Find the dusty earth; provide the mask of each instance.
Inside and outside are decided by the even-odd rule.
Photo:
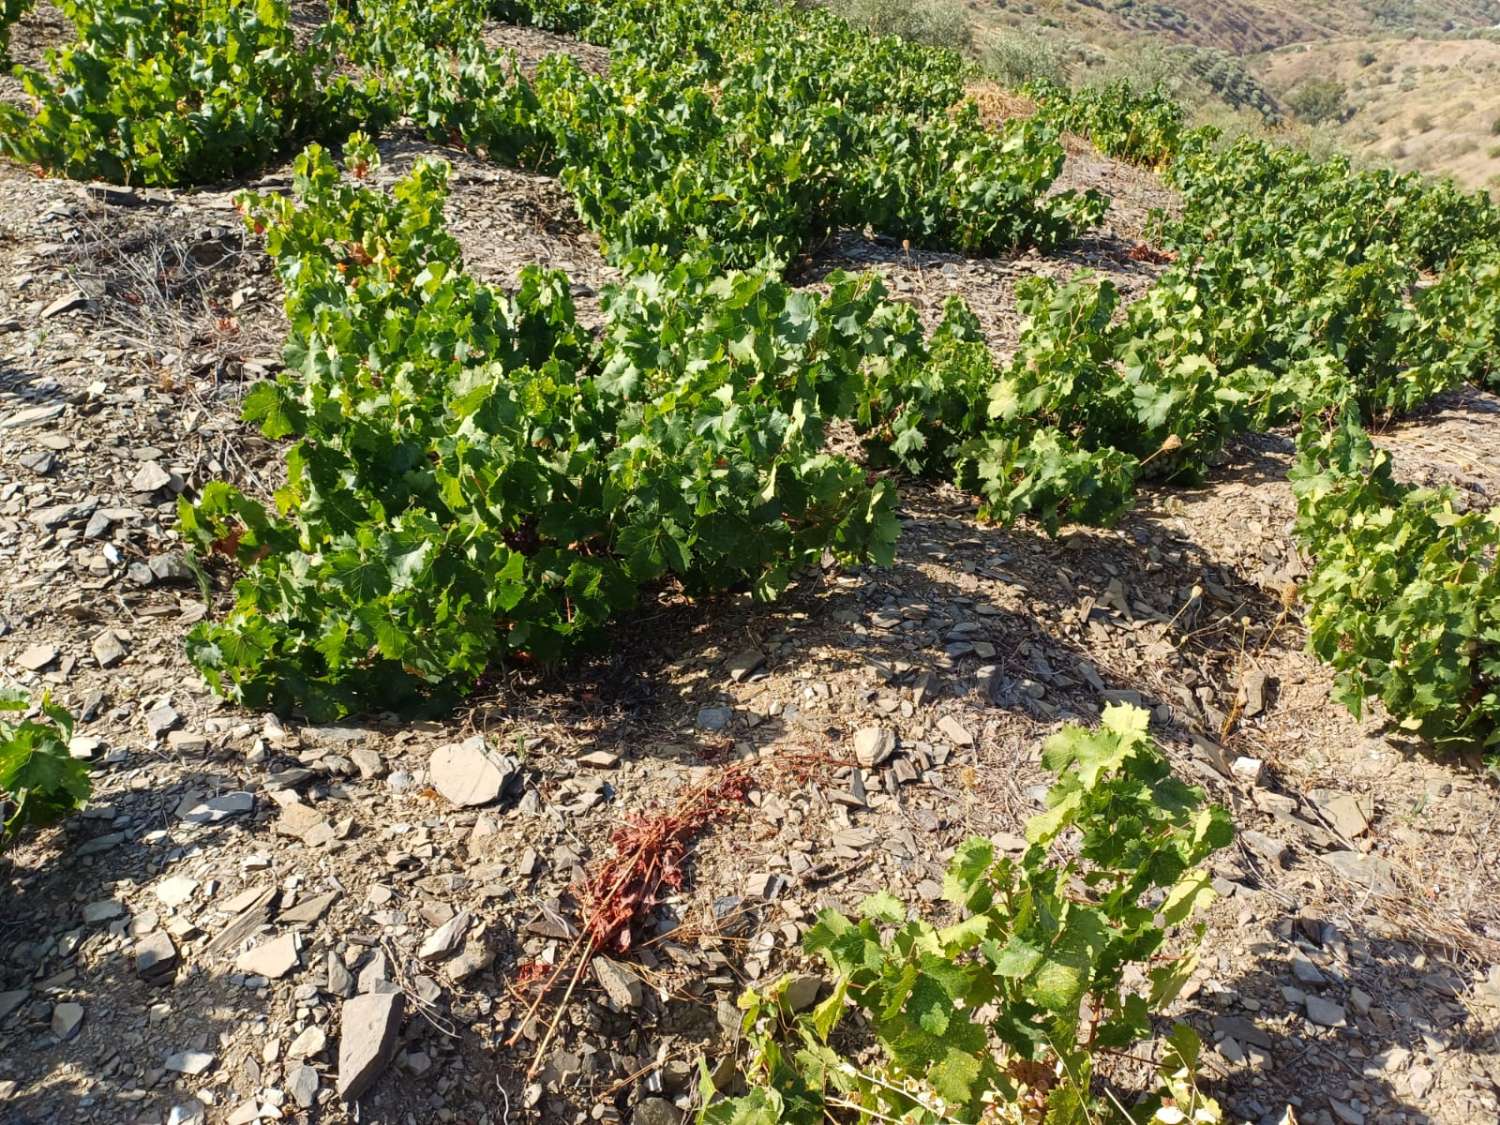
[[[260,491],[275,483],[278,450],[237,421],[246,385],[276,372],[283,326],[274,274],[237,225],[229,193],[104,190],[0,169],[0,677],[54,697],[81,717],[73,750],[95,765],[95,801],[83,815],[14,849],[0,879],[0,1117],[10,1125],[57,1121],[678,1122],[692,1106],[699,1059],[717,1067],[735,1048],[734,999],[745,985],[807,968],[796,947],[814,912],[887,886],[917,905],[933,900],[950,849],[976,832],[1009,842],[1040,804],[1039,742],[1065,720],[1089,721],[1110,698],[1147,704],[1179,770],[1233,811],[1240,837],[1214,864],[1222,897],[1210,914],[1202,966],[1178,1011],[1205,1035],[1212,1087],[1239,1121],[1471,1123],[1500,1116],[1500,908],[1495,787],[1476,761],[1431,760],[1374,714],[1358,720],[1330,701],[1330,674],[1302,650],[1284,434],[1236,444],[1205,487],[1152,491],[1117,529],[1041,533],[980,525],[968,496],[905,483],[901,552],[890,569],[808,574],[771,609],[736,596],[696,605],[666,591],[618,628],[612,653],[542,676],[507,675],[441,723],[383,716],[323,729],[244,712],[211,696],[183,657],[183,632],[227,599],[192,579],[173,528],[175,499],[220,476]],[[907,252],[851,232],[802,265],[809,282],[833,267],[882,269],[896,294],[935,314],[950,291],[969,298],[1002,354],[1015,342],[1014,281],[1098,268],[1135,294],[1151,271],[1128,257],[1146,210],[1171,202],[1150,177],[1090,154],[1073,155],[1068,182],[1104,185],[1119,201],[1103,228],[1066,254],[990,262]],[[682,889],[651,914],[633,951],[574,977],[577,885],[630,816],[669,807],[738,765],[753,787],[697,836]],[[567,269],[587,317],[610,274],[557,184],[445,152],[456,168],[449,217],[476,274],[504,285],[528,261]],[[1478,503],[1500,496],[1500,401],[1469,392],[1384,435],[1409,474],[1460,483]],[[349,996],[403,996],[397,1053],[352,1108],[334,1089]],[[433,753],[478,734],[515,763],[500,801],[460,808],[433,787]],[[896,754],[869,771],[854,765],[853,734],[874,725],[896,734]],[[430,147],[399,136],[385,145],[388,177]],[[562,43],[507,27],[495,39],[536,56]],[[538,1006],[535,985],[559,965],[560,986]],[[1121,1059],[1112,1076],[1127,1089],[1140,1064]],[[289,182],[285,168],[257,182],[269,190]]]

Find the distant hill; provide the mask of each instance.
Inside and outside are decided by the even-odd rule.
[[[969,0],[965,5],[980,56],[998,48],[1014,68],[1026,69],[1028,53],[1042,72],[1061,70],[1074,82],[1129,77],[1138,81],[1166,80],[1206,120],[1225,120],[1237,111],[1236,127],[1295,127],[1313,145],[1339,147],[1369,161],[1452,176],[1466,186],[1500,190],[1500,0],[1122,0]]]

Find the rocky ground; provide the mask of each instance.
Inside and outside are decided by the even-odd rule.
[[[1302,569],[1289,538],[1288,440],[1275,434],[1236,445],[1205,487],[1152,492],[1119,528],[1044,536],[977,524],[969,497],[908,484],[899,559],[887,570],[808,575],[774,608],[732,596],[704,605],[665,595],[622,624],[612,654],[544,676],[510,676],[440,723],[383,717],[322,729],[235,710],[208,694],[182,655],[182,633],[225,599],[195,582],[173,529],[175,498],[219,476],[262,490],[275,481],[278,451],[237,421],[246,384],[276,371],[283,327],[274,277],[220,192],[115,191],[0,172],[0,676],[55,697],[81,717],[72,750],[95,765],[96,801],[83,815],[12,852],[0,897],[0,1118],[16,1125],[54,1121],[677,1122],[690,1106],[700,1057],[717,1067],[734,1049],[734,998],[746,984],[809,968],[795,949],[814,912],[887,886],[916,904],[933,901],[951,847],[976,832],[1011,843],[1044,790],[1039,741],[1064,720],[1088,720],[1111,698],[1149,705],[1178,768],[1234,812],[1240,839],[1215,865],[1219,888],[1199,972],[1177,1012],[1204,1032],[1214,1088],[1237,1120],[1322,1122],[1478,1122],[1500,1115],[1500,875],[1495,866],[1498,794],[1474,761],[1430,760],[1373,714],[1359,721],[1329,701],[1329,674],[1303,651],[1297,608],[1284,594]],[[1068,175],[1121,197],[1104,230],[1066,255],[987,262],[903,251],[852,232],[804,265],[809,281],[836,266],[883,269],[897,294],[934,313],[950,291],[971,299],[1001,352],[1014,341],[1013,282],[1027,273],[1103,269],[1134,293],[1151,273],[1128,255],[1146,210],[1167,200],[1148,176],[1078,153]],[[748,798],[719,808],[688,856],[684,886],[654,912],[629,954],[594,960],[567,998],[535,1003],[537,982],[576,963],[577,888],[630,817],[672,808],[733,768],[749,777]],[[476,273],[504,284],[530,260],[567,269],[584,310],[611,275],[555,183],[448,154],[457,166],[449,216]],[[1453,397],[1384,437],[1410,473],[1459,483],[1486,504],[1500,492],[1500,402],[1475,393]],[[399,139],[386,144],[388,176],[427,147]]]

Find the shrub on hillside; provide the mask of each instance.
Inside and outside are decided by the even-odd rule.
[[[1302,82],[1285,98],[1287,107],[1298,119],[1309,124],[1340,121],[1346,118],[1350,112],[1347,102],[1347,89],[1341,81],[1315,78]]]
[[[906,40],[962,51],[971,45],[972,35],[961,0],[830,0],[830,8],[851,23],[864,26],[877,35],[896,35]]]
[[[1044,81],[1061,85],[1067,83],[1067,66],[1057,48],[1045,38],[1023,31],[1003,31],[993,39],[984,54],[983,63],[985,70],[1004,86],[1017,89],[1031,82]]]

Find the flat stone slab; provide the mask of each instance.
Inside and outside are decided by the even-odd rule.
[[[393,1056],[404,1010],[404,995],[399,992],[378,992],[359,995],[342,1004],[338,1073],[336,1089],[339,1096],[349,1102],[358,1099],[388,1066]]]
[[[278,980],[300,965],[300,957],[295,934],[288,933],[257,946],[240,955],[236,962],[236,969],[241,972]]]
[[[69,1040],[76,1034],[84,1016],[83,1006],[72,1002],[58,1003],[53,1009],[50,1026],[54,1036],[63,1041]]]
[[[441,747],[433,753],[429,763],[429,774],[434,788],[451,803],[460,807],[475,807],[492,803],[499,799],[520,771],[514,759],[491,751],[483,735],[479,735],[462,742]]]

